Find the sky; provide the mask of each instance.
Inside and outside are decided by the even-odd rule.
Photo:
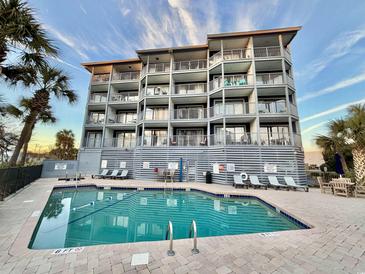
[[[64,128],[73,130],[76,136],[77,143],[80,143],[81,133],[90,76],[87,71],[80,66],[81,62],[131,58],[136,56],[135,49],[141,49],[206,43],[206,35],[213,33],[243,31],[293,26],[303,26],[292,43],[291,48],[304,147],[307,156],[319,155],[318,150],[312,139],[319,134],[327,134],[326,125],[328,121],[346,116],[346,108],[352,104],[365,102],[365,1],[355,0],[307,1],[282,0],[252,0],[248,1],[232,0],[106,0],[66,0],[60,1],[38,0],[29,0],[29,4],[35,11],[36,16],[62,53],[57,60],[53,60],[54,65],[64,70],[72,79],[72,86],[79,96],[79,102],[71,107],[64,101],[52,100],[52,106],[58,121],[53,125],[37,125],[31,141],[31,148],[46,148],[54,142],[56,132]],[[10,104],[17,102],[21,96],[30,95],[29,91],[24,90],[20,87],[10,88],[0,81],[0,92]]]

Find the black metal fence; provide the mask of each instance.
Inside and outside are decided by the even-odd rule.
[[[42,165],[36,165],[38,166],[19,167],[0,169],[0,201],[4,199],[4,198],[20,189],[41,177]]]

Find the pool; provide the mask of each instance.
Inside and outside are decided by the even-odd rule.
[[[252,233],[304,229],[309,227],[256,197],[250,196],[227,198],[194,190],[189,191],[181,190],[147,190],[139,191],[131,189],[107,189],[92,187],[76,188],[58,188],[53,190],[36,226],[29,244],[29,248],[36,249],[49,249],[107,244],[165,240],[168,221],[172,221],[174,232],[174,239],[188,238],[192,220],[196,221],[198,233],[198,237],[245,234]]]

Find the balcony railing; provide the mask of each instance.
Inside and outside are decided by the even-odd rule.
[[[122,148],[127,149],[131,149],[135,147],[136,145],[136,139],[134,138],[106,138],[104,141],[104,147]]]
[[[137,72],[128,72],[114,73],[112,79],[115,81],[129,81],[138,80],[140,76],[140,73],[136,71]]]
[[[169,86],[148,86],[146,90],[146,96],[161,96],[168,95],[169,93]]]
[[[171,137],[170,138],[170,146],[185,146],[183,147],[190,146],[206,146],[207,144],[207,136],[205,135],[175,135]]]
[[[262,114],[273,114],[282,113],[286,113],[287,111],[286,103],[281,101],[274,101],[272,102],[264,102],[258,103],[258,112]]]
[[[168,144],[168,138],[164,136],[160,136],[154,135],[152,136],[145,136],[142,138],[141,136],[137,139],[139,147],[140,146],[154,146],[152,147],[161,146],[167,146]]]
[[[288,48],[284,48],[284,57],[290,61],[291,61],[291,54]]]
[[[209,114],[211,118],[215,117],[224,116],[240,116],[244,115],[255,114],[255,111],[256,107],[255,103],[241,103],[239,104],[230,104],[223,106],[223,104],[218,104],[214,106],[209,108]]]
[[[89,100],[90,103],[105,103],[107,100],[107,95],[105,94],[91,94]]]
[[[207,117],[207,109],[205,108],[181,108],[172,111],[172,117],[170,117],[174,120],[191,120],[206,119]]]
[[[254,48],[254,56],[257,58],[264,58],[273,57],[277,57],[281,56],[281,53],[280,46],[274,46],[272,47],[258,47]]]
[[[101,140],[101,135],[100,138],[90,138],[88,137],[84,139],[83,147],[90,148],[100,148],[102,143]]]
[[[194,94],[199,94],[206,93],[207,91],[207,85],[204,83],[194,83],[192,84],[181,84],[175,85],[174,89],[173,90],[173,94],[179,95]]]
[[[298,114],[297,106],[295,104],[291,103],[290,104],[291,114],[295,115],[299,115]]]
[[[254,84],[253,83],[253,77],[252,75],[244,74],[241,74],[237,75],[228,75],[224,77],[224,81],[222,81],[222,77],[220,76],[210,81],[210,91],[212,91],[216,89],[224,87],[226,88],[237,87],[241,87]]]
[[[295,146],[302,147],[302,140],[301,135],[294,133],[294,140]]]
[[[269,85],[284,84],[283,75],[283,73],[279,72],[281,73],[259,73],[256,75],[256,79],[257,85]]]
[[[251,49],[245,48],[241,48],[243,49],[238,49],[224,50],[223,53],[223,57],[224,61],[236,60],[247,59],[252,58]]]
[[[148,73],[165,73],[170,72],[170,63],[156,63],[154,64],[149,64],[148,67]]]
[[[280,146],[291,145],[290,135],[281,133],[280,134],[276,133],[272,133],[270,134],[261,134],[260,137],[261,145],[266,146],[274,146],[278,145]]]
[[[132,93],[126,92],[128,93],[122,92],[124,93],[117,94],[113,94],[111,97],[111,102],[119,102],[123,103],[134,102],[138,101],[138,97],[139,98],[137,93]]]
[[[109,73],[107,74],[96,74],[92,76],[92,83],[105,83],[109,82],[110,73],[109,75]]]
[[[288,85],[292,87],[293,89],[294,87],[295,89],[294,80],[291,76],[287,74],[287,81]]]
[[[223,60],[222,56],[222,52],[221,51],[216,53],[210,57],[209,58],[209,65],[211,66],[222,61]]]
[[[94,118],[96,117],[89,116],[86,122],[86,124],[93,125],[100,125],[104,124],[105,119],[103,118]]]
[[[147,113],[144,113],[144,111],[141,111],[138,116],[139,120],[156,121],[163,121],[168,120],[168,110],[167,107],[164,111],[158,110],[160,111],[147,111]]]
[[[174,71],[180,71],[193,70],[197,70],[206,69],[207,67],[207,61],[204,59],[200,60],[184,61],[174,62]]]
[[[111,117],[108,117],[108,123],[115,124],[135,124],[137,119],[137,113],[119,113],[121,114],[111,115]]]
[[[210,138],[210,145],[224,145],[224,142],[226,142],[226,145],[258,145],[258,137],[257,139],[258,134],[256,133],[227,133],[226,136],[226,140],[224,140],[224,134],[219,134],[211,135]]]

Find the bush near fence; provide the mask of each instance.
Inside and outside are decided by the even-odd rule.
[[[38,166],[17,167],[0,169],[0,200],[2,200],[6,197],[24,187],[39,178],[40,178],[42,170],[42,165],[36,165]]]

